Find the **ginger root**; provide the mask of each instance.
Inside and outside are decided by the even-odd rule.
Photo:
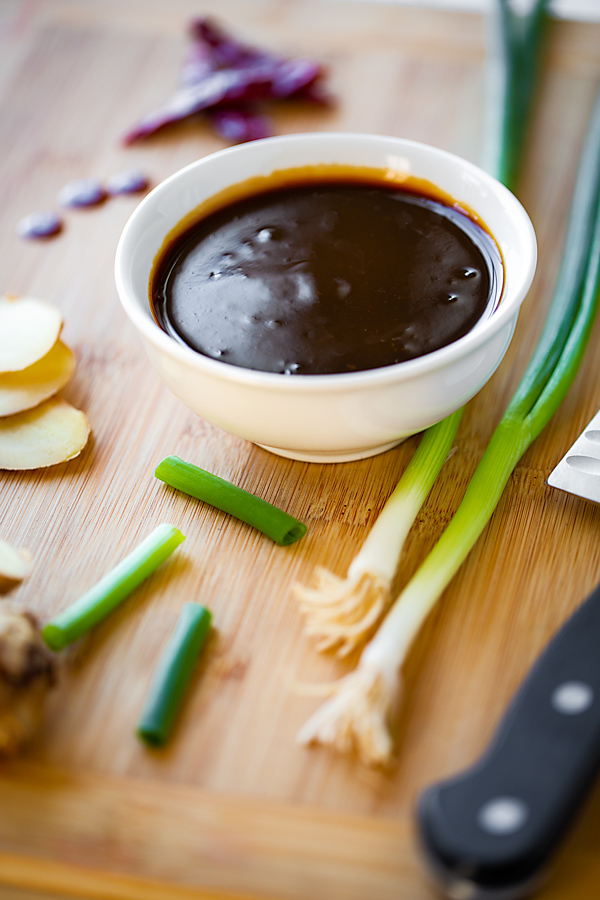
[[[0,756],[14,755],[33,735],[38,725],[47,691],[55,682],[55,662],[43,642],[35,617],[30,613],[2,603],[0,607]]]

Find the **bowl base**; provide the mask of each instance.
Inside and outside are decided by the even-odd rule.
[[[406,438],[404,437],[382,445],[346,451],[311,451],[284,449],[261,444],[256,444],[261,448],[280,456],[298,461],[320,463],[332,463],[347,462],[359,460],[383,453],[403,442]]]

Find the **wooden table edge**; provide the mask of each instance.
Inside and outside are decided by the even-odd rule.
[[[73,773],[28,762],[11,762],[0,769],[0,884],[110,900],[156,900],[165,896],[203,900],[247,900],[250,896],[280,900],[318,895],[359,899],[367,886],[381,900],[397,896],[398,884],[414,883],[418,896],[426,896],[413,845],[411,819],[380,820],[313,808],[213,793],[188,785],[81,772]]]

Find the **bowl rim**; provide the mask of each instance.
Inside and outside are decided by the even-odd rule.
[[[537,265],[537,239],[529,215],[514,194],[493,176],[475,164],[447,151],[425,143],[389,135],[355,132],[308,132],[275,136],[224,148],[200,158],[181,168],[156,185],[141,201],[126,222],[118,242],[114,266],[117,291],[123,309],[142,337],[182,363],[223,380],[244,385],[296,392],[321,392],[325,388],[332,391],[368,387],[375,383],[380,386],[407,381],[438,369],[469,355],[486,343],[516,316],[531,286]],[[134,293],[127,276],[129,254],[139,242],[139,221],[153,205],[191,172],[211,164],[214,159],[260,150],[261,145],[328,142],[332,140],[342,143],[360,142],[369,143],[390,141],[402,147],[434,154],[458,163],[480,181],[486,182],[507,206],[512,208],[521,221],[523,256],[527,263],[513,292],[520,302],[501,302],[491,315],[478,321],[469,332],[451,343],[414,359],[372,369],[340,373],[292,375],[249,369],[208,357],[177,341],[161,328],[152,317],[143,312],[138,301],[129,296]]]

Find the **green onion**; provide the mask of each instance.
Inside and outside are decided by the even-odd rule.
[[[427,430],[400,481],[388,499],[360,550],[350,565],[346,578],[339,578],[321,566],[316,570],[314,587],[306,587],[298,584],[294,585],[294,593],[306,618],[305,632],[318,638],[317,650],[321,651],[336,649],[338,656],[345,656],[365,643],[374,632],[392,600],[391,588],[400,555],[408,533],[441,468],[449,454],[462,414],[461,410]]]
[[[180,709],[197,660],[209,634],[212,616],[209,610],[200,604],[188,602],[184,605],[171,638],[157,666],[136,730],[139,737],[146,743],[152,746],[160,746],[168,740]]]
[[[186,537],[174,526],[165,523],[158,526],[141,544],[99,582],[65,610],[49,622],[42,630],[42,636],[48,647],[55,651],[61,650],[97,624],[111,612],[146,578],[168,557]]]
[[[268,536],[281,545],[288,545],[303,537],[307,529],[305,525],[278,508],[221,478],[175,456],[169,456],[158,465],[155,471],[155,476],[170,486],[209,504],[245,522]]]
[[[374,632],[391,602],[391,585],[407,534],[419,510],[425,501],[451,448],[462,414],[461,410],[426,431],[414,461],[406,470],[345,578],[339,578],[321,566],[315,571],[312,588],[295,584],[294,591],[306,620],[305,631],[318,639],[317,649],[321,651],[335,649],[338,655],[344,656],[361,646]],[[487,139],[484,150],[488,170],[510,188],[513,184],[526,133],[526,126],[533,97],[547,0],[536,0],[528,15],[516,16],[510,10],[508,0],[497,0],[497,16],[490,17],[492,42],[488,59],[487,122],[485,132]],[[577,299],[566,310],[557,299],[553,305],[556,312],[550,315],[545,342],[552,344],[552,353],[542,348],[532,370],[543,375],[544,364],[551,371],[572,325]],[[573,245],[581,241],[584,226],[579,227],[579,222],[590,219],[581,210],[570,241]],[[572,276],[567,272],[562,293],[566,303],[573,297]],[[532,395],[538,387],[538,381],[535,377],[531,387]]]
[[[460,506],[433,550],[395,601],[374,638],[364,648],[356,670],[329,689],[334,696],[315,713],[297,736],[301,743],[319,742],[332,745],[343,752],[354,746],[367,764],[388,764],[393,750],[388,721],[398,704],[401,692],[400,670],[409,649],[422,624],[489,521],[515,465],[560,405],[578,370],[596,315],[600,282],[600,91],[597,97],[582,150],[558,278],[544,329],[531,361],[472,478]]]

